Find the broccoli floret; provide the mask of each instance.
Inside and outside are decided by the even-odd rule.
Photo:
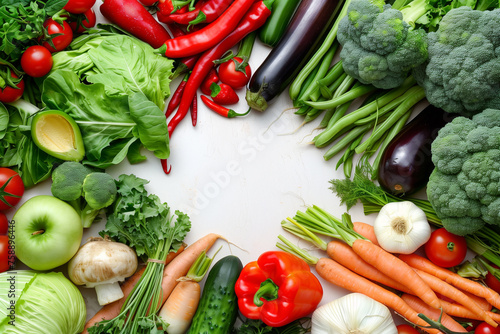
[[[432,160],[435,166],[427,185],[427,196],[438,216],[447,230],[458,235],[464,235],[474,233],[486,224],[500,225],[500,110],[488,109],[476,115],[471,119],[461,116],[455,118],[439,131],[438,135],[431,145]]]
[[[471,116],[489,108],[500,110],[500,9],[489,11],[479,11],[465,6],[450,10],[443,18],[437,30],[428,34],[428,49],[429,59],[423,64],[415,69],[413,73],[417,81],[425,90],[427,99],[430,103],[451,113],[459,113],[466,116]]]
[[[54,196],[69,203],[80,215],[83,227],[87,228],[90,227],[102,209],[111,205],[114,201],[117,194],[117,189],[115,181],[112,176],[106,173],[94,171],[78,162],[64,162],[55,169],[52,174],[52,180],[51,191]]]
[[[426,33],[419,29],[411,29],[410,25],[404,21],[402,12],[379,0],[352,0],[348,8],[348,13],[340,22],[337,35],[338,41],[343,47],[340,54],[345,72],[365,84],[373,84],[376,88],[389,89],[400,86],[413,68],[425,62],[427,58],[427,50]]]

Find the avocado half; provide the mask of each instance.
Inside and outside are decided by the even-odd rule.
[[[31,134],[35,143],[41,150],[54,157],[67,161],[81,161],[85,155],[85,150],[80,130],[75,121],[67,114],[61,111],[55,110],[45,110],[37,113],[33,118],[31,128]]]

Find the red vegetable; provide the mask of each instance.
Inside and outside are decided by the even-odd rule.
[[[273,1],[261,0],[254,3],[251,8],[238,25],[239,26],[221,42],[201,55],[191,73],[185,89],[183,95],[182,99],[176,114],[171,120],[168,125],[169,132],[171,136],[175,128],[188,112],[190,105],[197,90],[203,80],[208,74],[213,67],[213,61],[220,58],[231,48],[235,45],[248,34],[262,26],[271,13],[270,8]]]
[[[459,265],[464,260],[467,253],[467,245],[466,240],[463,236],[458,236],[449,232],[444,228],[440,228],[434,231],[433,231],[429,240],[424,246],[425,252],[429,260],[430,260],[435,264],[441,267],[447,268]]]
[[[171,37],[167,30],[149,13],[147,9],[136,0],[104,0],[103,4],[100,6],[100,10],[103,16],[112,22],[141,40],[149,44],[154,48],[159,48],[166,41],[171,39]]]
[[[6,235],[0,235],[0,273],[6,271],[10,269],[10,256],[13,251],[9,244],[9,237]]]
[[[6,103],[10,103],[15,101],[19,99],[23,94],[25,85],[23,79],[19,79],[17,75],[13,72],[8,69],[6,74],[7,78],[0,76],[0,98],[0,102]],[[9,75],[12,79],[7,79]],[[1,88],[2,86],[5,88]]]
[[[397,328],[398,334],[419,334],[420,332],[412,326],[407,324],[401,324],[403,325],[398,325]]]
[[[204,95],[201,95],[201,99],[208,108],[222,116],[228,118],[232,118],[240,116],[244,116],[248,114],[250,112],[251,108],[245,113],[237,113],[237,112],[233,110],[220,105],[215,102]]]
[[[196,126],[197,122],[197,115],[198,111],[197,104],[197,95],[196,93],[193,99],[192,103],[190,107],[192,123],[193,126]]]
[[[497,292],[498,293],[500,293],[500,280],[495,277],[489,270],[484,279],[484,283],[490,288]],[[489,264],[493,267],[497,269],[499,268],[495,265],[491,264]]]
[[[214,102],[223,105],[228,105],[235,104],[239,102],[239,98],[237,94],[232,87],[228,85],[223,83],[219,84],[213,82],[210,87],[211,92],[211,96]]]
[[[83,13],[84,14],[77,15],[75,19],[71,18],[69,22],[69,24],[72,29],[74,33],[78,33],[78,34],[82,33],[88,29],[94,27],[96,24],[96,16],[95,12],[91,7],[90,9]]]
[[[19,174],[15,171],[11,169],[2,167],[0,170],[0,210],[6,210],[18,204],[22,197],[24,193],[25,188],[22,180]]]
[[[484,322],[475,327],[474,334],[500,334],[500,326],[496,327],[496,328]]]
[[[55,21],[51,18],[47,19],[43,25],[46,29],[50,40],[43,41],[42,45],[46,48],[51,52],[55,52],[64,50],[73,40],[73,32],[68,22],[65,21],[61,24]],[[50,36],[54,34],[56,36]]]
[[[38,45],[34,45],[27,48],[21,57],[20,63],[22,68],[25,73],[32,77],[41,77],[46,75],[52,69],[53,61],[51,52],[46,48],[42,46]]]
[[[186,74],[183,79],[179,84],[177,88],[173,94],[172,95],[166,110],[165,117],[169,117],[173,111],[177,108],[181,100],[182,94],[186,85],[187,81],[187,80],[189,76]]]
[[[181,58],[197,54],[205,51],[215,46],[236,29],[240,21],[251,7],[255,0],[235,0],[229,8],[213,22],[201,29],[190,34],[165,41],[165,56],[171,58]]]
[[[0,212],[0,235],[7,235],[9,227],[9,223],[7,218],[5,214],[2,212]]]
[[[96,0],[69,0],[63,8],[63,9],[72,14],[79,14],[83,13],[92,8],[93,5],[95,4]]]
[[[200,88],[203,94],[207,95],[211,95],[212,92],[210,86],[214,83],[218,83],[219,79],[218,74],[215,68],[211,68],[210,71],[201,84]]]
[[[169,17],[175,22],[185,25],[193,25],[203,23],[209,23],[215,21],[229,6],[234,0],[209,0],[202,3],[200,7],[195,9],[195,10],[180,14],[176,13],[173,14]]]
[[[235,291],[238,298],[238,304],[240,312],[249,319],[260,319],[267,325],[273,327],[281,327],[314,311],[321,300],[323,295],[323,290],[320,282],[310,270],[309,265],[303,260],[292,254],[280,251],[270,251],[264,253],[255,261],[248,263],[243,269],[235,285]]]
[[[229,85],[235,89],[239,89],[245,87],[249,81],[251,76],[251,69],[248,63],[239,57],[235,57],[222,63],[219,67],[219,77],[222,82]]]

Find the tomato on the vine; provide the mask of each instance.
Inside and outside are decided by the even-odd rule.
[[[69,25],[70,25],[74,33],[83,33],[86,29],[94,27],[96,24],[96,16],[95,12],[91,7],[90,9],[79,15],[77,21],[73,20],[69,21]]]
[[[28,47],[21,57],[20,63],[22,68],[25,73],[32,77],[41,77],[49,73],[52,67],[53,63],[52,54],[48,49],[43,46],[37,45],[32,46]]]
[[[0,212],[0,235],[6,235],[8,234],[9,224],[7,217],[3,212]]]
[[[474,333],[477,334],[500,334],[500,326],[496,327],[496,328],[484,322],[482,322],[476,327]]]
[[[61,24],[55,21],[51,18],[45,21],[44,26],[47,30],[49,35],[61,34],[52,38],[50,44],[49,41],[44,41],[42,45],[47,48],[51,52],[62,51],[70,44],[73,38],[73,32],[69,24],[65,20]],[[52,47],[51,43],[54,45]]]
[[[0,170],[0,210],[6,210],[18,204],[22,197],[24,193],[25,188],[22,180],[20,176],[17,172],[13,170],[8,168],[2,167]]]
[[[9,270],[10,267],[9,262],[10,258],[9,253],[10,248],[9,245],[9,237],[5,235],[0,235],[0,273]]]
[[[95,4],[96,0],[69,0],[63,8],[63,9],[72,14],[80,14],[85,12],[91,8]]]
[[[230,86],[235,89],[239,89],[245,87],[249,81],[251,76],[251,69],[248,63],[243,63],[243,59],[239,57],[235,57],[222,63],[219,67],[219,77],[222,82]],[[237,68],[236,63],[239,63]]]
[[[426,255],[430,261],[441,267],[449,268],[460,264],[465,259],[467,252],[467,246],[466,239],[462,236],[455,235],[449,232],[444,228],[439,228],[432,232],[429,240],[424,247]]]
[[[25,85],[24,84],[24,80],[21,79],[17,84],[17,88],[14,88],[7,85],[4,89],[0,88],[0,102],[9,103],[13,102],[19,99],[23,94]],[[19,77],[13,72],[11,72],[11,77],[18,79],[17,78]]]
[[[420,334],[413,326],[406,324],[401,324],[403,325],[398,325],[397,328],[398,334]]]

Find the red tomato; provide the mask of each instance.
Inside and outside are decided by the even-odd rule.
[[[484,322],[483,322],[477,326],[474,332],[476,334],[500,334],[500,326],[496,327],[496,328]]]
[[[401,324],[403,325],[398,325],[397,328],[398,334],[420,334],[413,326],[406,324]]]
[[[447,268],[459,265],[465,258],[467,251],[467,245],[466,240],[464,237],[453,234],[449,232],[444,228],[440,228],[434,231],[433,231],[429,240],[424,246],[425,252],[429,260],[431,260],[436,265]]]
[[[5,214],[1,212],[0,213],[0,235],[7,235],[8,233],[9,223],[7,218]]]
[[[64,20],[62,25],[50,18],[44,22],[44,26],[46,28],[49,35],[58,34],[62,34],[55,37],[51,40],[54,46],[53,48],[48,41],[44,41],[42,45],[47,48],[51,52],[62,51],[70,44],[73,38],[73,32],[69,24]]]
[[[86,29],[94,27],[96,23],[96,15],[93,9],[91,7],[90,9],[83,13],[78,16],[80,18],[75,21],[70,21],[69,23],[74,33],[83,33]]]
[[[0,168],[0,210],[5,210],[10,208],[18,204],[21,198],[24,193],[25,188],[22,180],[18,173],[11,169],[7,168]]]
[[[208,74],[204,79],[201,84],[200,88],[203,94],[207,95],[211,95],[211,91],[210,87],[212,83],[217,83],[219,82],[219,78],[216,70],[212,68]]]
[[[22,95],[24,91],[24,80],[21,80],[17,85],[18,89],[8,86],[7,86],[3,89],[0,88],[0,102],[9,103],[13,102],[19,99]],[[19,78],[18,77],[14,72],[11,72],[11,77],[15,78]]]
[[[499,293],[500,293],[500,280],[499,280],[493,275],[492,275],[489,271],[485,277],[484,282],[489,288],[490,288]],[[496,268],[498,268],[498,267],[492,264],[489,264],[492,266]]]
[[[9,244],[9,240],[8,236],[4,235],[0,235],[0,273],[9,270],[10,267],[9,262],[9,257],[10,259],[9,252],[10,249]]]
[[[64,9],[68,12],[72,14],[80,14],[85,12],[91,8],[95,4],[96,0],[69,0],[65,6],[62,8]]]
[[[219,66],[219,77],[222,82],[230,86],[235,89],[239,89],[245,87],[249,81],[251,76],[251,68],[247,63],[244,68],[238,69],[236,67],[235,60],[241,67],[241,63],[243,62],[242,58],[235,57],[227,61],[226,61]]]
[[[41,77],[49,73],[52,67],[53,63],[52,55],[50,51],[46,48],[42,46],[38,45],[34,45],[27,48],[23,54],[21,58],[21,66],[24,72],[32,77]]]

